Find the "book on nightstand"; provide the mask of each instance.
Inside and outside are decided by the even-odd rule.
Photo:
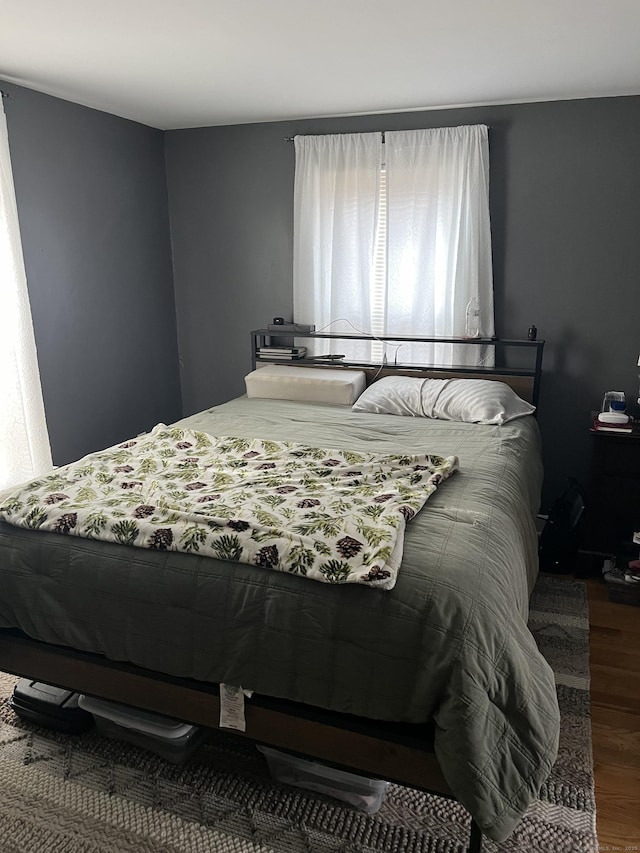
[[[633,432],[633,423],[630,421],[625,424],[621,423],[608,423],[601,421],[596,417],[592,420],[592,430],[598,432],[602,432],[624,434],[628,434]]]

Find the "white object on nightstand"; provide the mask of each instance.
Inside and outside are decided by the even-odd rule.
[[[610,411],[603,411],[598,416],[598,420],[604,423],[613,424],[626,424],[629,420],[629,416],[622,412]]]

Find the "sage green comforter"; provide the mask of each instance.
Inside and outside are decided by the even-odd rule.
[[[356,413],[342,407],[241,398],[181,421],[180,426],[219,435],[303,442],[308,445],[384,453],[428,453],[459,457],[459,471],[437,490],[406,528],[403,560],[394,590],[382,591],[359,585],[327,585],[282,572],[173,551],[161,552],[19,528],[0,522],[0,627],[18,627],[34,638],[98,653],[171,674],[234,684],[262,693],[376,719],[413,722],[436,721],[436,752],[448,783],[488,836],[499,840],[507,836],[547,775],[556,754],[559,720],[553,676],[527,628],[528,599],[537,568],[534,518],[539,496],[541,469],[537,424],[530,416],[499,427]]]

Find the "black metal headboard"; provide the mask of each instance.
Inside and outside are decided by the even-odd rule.
[[[539,400],[544,340],[506,340],[495,338],[444,338],[404,336],[383,336],[325,333],[293,334],[289,332],[278,332],[271,329],[259,329],[251,332],[252,369],[261,363],[270,362],[300,366],[346,368],[363,370],[367,375],[369,383],[385,375],[395,374],[436,378],[480,378],[501,381],[508,385],[523,399],[537,407]],[[427,343],[482,347],[492,347],[494,351],[494,366],[417,365],[412,364],[351,361],[346,359],[298,358],[287,361],[259,353],[266,346],[292,346],[294,342],[321,339],[340,341],[380,341],[392,344],[411,343]]]

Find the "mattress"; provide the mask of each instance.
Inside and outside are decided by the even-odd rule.
[[[406,529],[403,561],[395,589],[388,591],[324,584],[276,571],[170,551],[164,553],[0,525],[0,627],[17,627],[38,640],[74,647],[170,674],[239,685],[257,692],[369,718],[417,723],[436,721],[436,752],[448,783],[489,835],[504,837],[548,773],[555,756],[559,723],[553,676],[527,628],[528,601],[537,570],[535,520],[542,474],[537,423],[529,416],[499,427],[354,412],[345,407],[243,397],[180,421],[179,425],[215,434],[297,441],[326,448],[456,455],[461,467],[431,498]]]

